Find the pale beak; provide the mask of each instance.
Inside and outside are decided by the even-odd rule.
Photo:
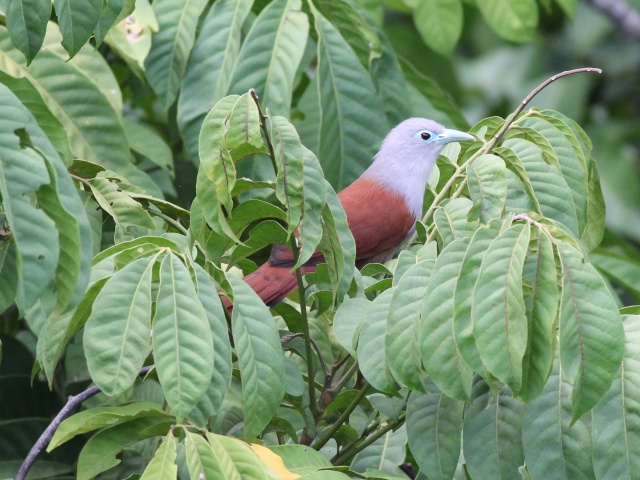
[[[467,133],[461,131],[450,129],[445,129],[445,131],[437,136],[435,143],[441,144],[445,144],[453,142],[470,141],[475,140],[475,137]]]

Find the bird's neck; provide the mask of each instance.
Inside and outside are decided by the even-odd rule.
[[[430,161],[419,162],[417,169],[414,164],[409,166],[406,162],[396,159],[381,158],[379,154],[369,168],[363,173],[362,178],[374,180],[378,182],[393,192],[401,196],[405,201],[409,210],[414,216],[416,220],[421,218],[422,214],[423,202],[425,190],[429,176],[433,168],[434,162]]]

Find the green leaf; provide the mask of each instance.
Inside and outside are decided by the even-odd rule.
[[[322,212],[322,219],[324,227],[321,240],[318,246],[323,255],[329,271],[334,299],[341,301],[349,289],[354,274],[356,250],[355,241],[349,228],[346,215],[338,197],[330,184],[326,181],[327,193],[327,202]]]
[[[198,141],[201,125],[206,115],[217,102],[226,94],[236,63],[241,44],[242,26],[253,4],[253,0],[221,0],[214,3],[202,22],[199,35],[195,42],[184,77],[177,108],[177,120],[189,157],[193,160],[198,159]]]
[[[467,175],[468,185],[472,201],[474,205],[472,211],[477,213],[479,218],[482,223],[487,223],[492,218],[500,218],[504,212],[507,195],[507,191],[506,168],[503,160],[495,155],[486,154],[478,157],[467,167]]]
[[[415,26],[426,44],[438,53],[448,56],[452,54],[462,32],[463,20],[463,12],[461,0],[437,0],[433,2],[416,2],[413,12],[413,18]]]
[[[188,432],[187,431],[185,441],[187,462],[190,478],[194,479],[203,478],[205,479],[226,478],[222,467],[211,446],[200,434]]]
[[[147,465],[139,480],[171,480],[175,479],[177,475],[176,454],[176,442],[172,432],[169,432],[160,446],[159,446],[150,462]]]
[[[569,396],[572,388],[561,371],[558,358],[556,358],[552,372],[540,396],[529,403],[525,409],[522,434],[522,443],[527,467],[532,479],[571,480],[589,480],[594,478],[592,462],[591,423],[588,417],[572,422]]]
[[[459,240],[451,243],[445,247],[435,263],[429,281],[424,300],[420,306],[418,339],[422,361],[425,371],[441,391],[450,397],[462,400],[468,399],[471,392],[472,371],[463,360],[458,349],[452,334],[453,326],[454,306],[452,292],[454,292],[464,256],[468,246],[468,240]]]
[[[470,222],[468,218],[473,205],[469,199],[465,198],[456,198],[452,200],[443,202],[434,212],[433,219],[437,229],[442,238],[445,245],[450,243],[457,239],[464,239],[472,236],[478,225],[477,219]]]
[[[144,236],[116,244],[102,251],[92,259],[94,266],[102,261],[111,257],[118,258],[126,264],[134,259],[148,254],[155,251],[163,249],[171,249],[177,252],[179,248],[176,243],[165,237],[151,236]],[[123,256],[121,255],[125,252],[130,252]]]
[[[464,403],[458,400],[452,399],[441,393],[428,393],[412,392],[407,403],[406,414],[406,420],[409,447],[421,470],[429,479],[438,480],[447,480],[452,478],[458,464],[461,448],[461,432],[463,424]]]
[[[231,352],[226,316],[221,302],[218,295],[218,290],[211,278],[201,266],[194,263],[193,268],[195,269],[197,284],[197,295],[204,308],[213,335],[214,367],[210,383],[207,392],[188,416],[191,419],[199,425],[206,425],[208,419],[219,411],[230,384],[232,371]]]
[[[284,395],[284,359],[276,324],[268,309],[253,290],[244,282],[231,275],[227,277],[233,289],[234,297],[234,306],[231,323],[240,370],[244,403],[244,435],[248,438],[256,436],[264,429],[274,415]]]
[[[48,0],[10,0],[6,11],[7,23],[6,23],[13,45],[23,53],[27,60],[27,64],[31,63],[41,48],[45,35],[47,23],[51,15],[52,3]]]
[[[15,241],[9,240],[0,244],[0,312],[3,312],[14,303],[18,285],[18,274]]]
[[[394,393],[394,382],[388,367],[385,346],[385,334],[387,327],[387,319],[389,315],[391,302],[393,294],[393,289],[388,289],[374,299],[370,304],[361,327],[358,344],[358,359],[361,373],[372,386],[381,392]]]
[[[388,128],[386,120],[381,114],[384,110],[367,71],[362,66],[349,46],[332,24],[312,7],[315,20],[315,26],[318,36],[318,65],[315,80],[309,87],[316,85],[318,97],[317,107],[321,113],[319,127],[313,130],[313,139],[303,137],[303,142],[312,148],[321,162],[329,180],[336,189],[341,189],[353,182],[369,164]]]
[[[356,348],[361,329],[370,308],[371,302],[365,298],[354,298],[346,297],[343,303],[341,303],[336,312],[333,321],[333,330],[337,341],[353,358],[357,358]]]
[[[501,221],[493,220],[486,228],[482,227],[477,230],[471,239],[460,268],[460,274],[455,286],[454,299],[453,325],[452,325],[454,337],[458,350],[463,360],[475,371],[486,377],[486,369],[479,354],[474,333],[474,326],[472,322],[473,291],[480,273],[481,262],[491,242],[499,235],[501,228]]]
[[[434,260],[427,260],[418,263],[407,269],[398,283],[394,293],[390,309],[385,340],[386,355],[390,371],[397,382],[414,390],[424,391],[422,384],[422,370],[419,346],[418,342],[419,322],[427,289],[434,265]]]
[[[229,88],[229,93],[243,93],[251,88],[255,88],[263,109],[268,109],[275,115],[289,117],[294,78],[306,46],[309,26],[307,16],[301,9],[301,0],[276,0],[267,5],[253,23],[238,55],[238,61]]]
[[[563,176],[559,175],[560,171],[543,160],[541,148],[530,142],[519,139],[510,139],[504,142],[504,146],[512,150],[522,163],[533,189],[542,214],[561,223],[575,236],[579,236],[578,224],[576,210],[573,202],[568,200],[573,198],[569,187]]]
[[[102,0],[54,0],[55,11],[63,38],[62,45],[72,58],[88,40],[92,35],[99,21],[102,11]]]
[[[25,130],[29,120],[27,111],[7,88],[0,84],[0,97],[4,113],[0,123],[0,190],[7,221],[15,239],[16,263],[19,277],[18,288],[19,305],[25,310],[34,305],[53,278],[59,256],[59,242],[54,222],[41,210],[32,205],[30,198],[41,186],[49,183],[50,179],[42,156],[32,148],[22,145],[23,138],[17,134],[29,137]]]
[[[463,444],[463,453],[467,470],[471,478],[511,479],[518,478],[518,469],[524,462],[522,435],[523,431],[523,420],[525,405],[521,400],[512,397],[507,388],[497,392],[492,392],[484,381],[478,379],[473,385],[472,403],[467,405],[464,415]]]
[[[574,15],[576,7],[576,0],[555,0],[555,1],[561,8],[567,16],[568,17],[573,19]]]
[[[158,133],[157,131],[143,123],[139,122],[135,122],[127,118],[123,118],[123,124],[125,127],[125,132],[131,149],[147,158],[156,165],[166,170],[173,176],[174,174],[174,166],[173,155],[170,148],[162,137]]]
[[[155,404],[148,402],[135,402],[127,405],[102,407],[91,408],[87,410],[80,412],[64,420],[57,429],[47,448],[48,453],[49,452],[66,442],[79,435],[106,427],[117,425],[137,419],[146,418],[153,418],[163,420],[171,420],[170,416],[164,412],[160,405]]]
[[[168,403],[179,419],[185,417],[202,398],[210,383],[214,366],[214,346],[210,326],[202,304],[198,299],[189,271],[176,255],[169,253],[162,262],[160,272],[160,281],[153,324],[153,339],[154,359],[160,381]]]
[[[275,160],[278,169],[276,179],[276,196],[286,208],[288,229],[290,234],[295,230],[302,216],[304,205],[303,187],[304,183],[304,167],[302,145],[294,127],[286,118],[278,116],[269,116],[270,134],[273,144]]]
[[[519,42],[529,41],[535,38],[534,31],[538,23],[538,9],[535,0],[486,0],[476,3],[485,20],[496,33],[507,40]]]
[[[304,199],[302,217],[298,227],[298,240],[301,246],[298,261],[294,267],[297,268],[307,262],[314,252],[321,240],[323,233],[321,221],[323,208],[326,204],[327,192],[327,185],[319,162],[312,152],[303,146],[302,148],[303,170],[304,177],[303,182]]]
[[[333,466],[328,459],[321,453],[302,445],[296,444],[279,445],[269,446],[268,448],[282,458],[286,468],[292,472],[303,476],[307,474],[323,468],[329,468]]]
[[[393,470],[404,461],[406,454],[407,435],[405,426],[404,425],[394,431],[390,431],[373,442],[365,449],[356,454],[351,463],[350,469],[357,472],[362,472],[369,468],[378,468],[386,471]]]
[[[599,245],[604,237],[605,229],[605,219],[606,211],[604,199],[600,183],[599,175],[595,161],[592,158],[589,164],[589,169],[587,191],[587,216],[585,228],[580,238],[581,243],[590,251]]]
[[[228,480],[241,480],[245,479],[266,480],[270,480],[271,477],[266,474],[267,467],[258,456],[246,443],[234,438],[207,432],[206,436],[213,450],[224,473],[223,479]]]
[[[0,82],[10,89],[17,96],[20,101],[32,114],[40,127],[66,164],[70,163],[72,157],[70,152],[67,134],[60,121],[53,114],[45,102],[37,88],[26,78],[14,78],[0,71]]]
[[[243,244],[235,247],[229,258],[228,266],[235,266],[239,261],[260,250],[275,243],[286,243],[288,238],[288,232],[284,229],[280,223],[272,220],[267,220],[257,224],[249,233],[249,237],[244,240]]]
[[[135,6],[135,2],[124,0],[108,0],[102,4],[102,12],[98,24],[95,29],[94,35],[97,48],[101,45],[105,37],[109,30],[119,18],[128,16],[132,13]]]
[[[551,238],[540,228],[533,232],[523,269],[523,288],[528,325],[527,346],[523,360],[522,388],[518,394],[526,401],[536,397],[541,393],[549,375],[553,364],[555,341],[555,330],[559,299],[558,285],[556,275],[556,265]]]
[[[480,272],[473,291],[472,317],[473,331],[480,356],[488,371],[517,392],[521,388],[522,378],[522,364],[527,342],[527,321],[522,289],[522,272],[530,234],[529,223],[512,226],[505,230],[489,244],[482,261]]]
[[[151,295],[152,272],[157,256],[151,256],[135,260],[109,278],[95,300],[84,330],[83,344],[91,377],[104,393],[110,396],[118,396],[133,384],[148,354],[151,331],[152,300]]]
[[[170,109],[178,94],[194,42],[198,20],[207,4],[206,0],[155,0],[152,6],[158,22],[159,28],[157,32],[153,34],[151,48],[145,62],[146,77],[165,110]]]
[[[119,118],[119,111],[115,111],[110,99],[102,92],[96,79],[91,79],[76,66],[75,61],[66,61],[45,41],[47,48],[39,53],[38,60],[27,69],[25,60],[21,53],[12,47],[6,29],[0,27],[0,70],[14,77],[25,77],[35,86],[54,116],[58,118],[67,132],[72,154],[77,158],[100,164],[124,174],[128,171],[130,154],[125,134]],[[49,24],[48,30],[54,38],[57,32],[53,24]]]
[[[155,436],[166,435],[173,422],[164,418],[142,418],[119,424],[101,431],[91,437],[82,450],[78,458],[77,475],[78,480],[89,480],[94,478],[99,474],[118,465],[121,461],[116,456],[127,447],[141,440]]]
[[[573,382],[573,389],[571,397],[574,421],[595,405],[609,388],[622,360],[624,345],[624,333],[621,320],[616,303],[602,278],[591,264],[585,263],[581,253],[566,244],[562,243],[557,246],[563,273],[562,296],[560,311],[559,344],[563,370]]]
[[[150,229],[154,229],[155,225],[149,213],[141,207],[143,206],[134,200],[114,182],[107,178],[102,177],[90,180],[90,185],[92,193],[102,209],[111,216],[112,216],[118,227],[123,229],[130,225],[134,225]]]
[[[621,367],[611,386],[603,398],[593,409],[593,465],[597,478],[609,480],[616,478],[632,478],[640,465],[638,456],[633,452],[633,447],[639,439],[640,431],[637,413],[639,411],[638,396],[640,386],[638,382],[640,333],[640,316],[634,315],[629,315],[624,318],[623,324],[625,331],[625,351]]]

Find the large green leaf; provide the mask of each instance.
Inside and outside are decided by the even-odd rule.
[[[419,322],[422,311],[421,306],[425,298],[429,281],[434,265],[433,260],[419,262],[407,269],[398,283],[391,303],[385,342],[386,355],[390,371],[397,382],[414,390],[424,390],[421,379],[422,373],[420,354],[418,342]]]
[[[108,0],[107,2],[103,2],[101,15],[98,24],[95,29],[94,36],[96,42],[96,46],[100,46],[111,27],[120,20],[129,16],[133,11],[135,7],[135,1],[131,0]]]
[[[195,42],[184,77],[177,108],[177,121],[189,155],[192,160],[198,159],[198,140],[201,125],[207,113],[226,93],[234,70],[240,48],[242,26],[254,0],[221,0],[214,3],[202,22],[199,35]]]
[[[433,220],[438,231],[442,238],[445,245],[450,243],[457,239],[462,239],[471,237],[476,229],[478,224],[477,220],[473,220],[469,221],[470,214],[473,204],[468,198],[456,198],[451,200],[446,200],[434,211]]]
[[[110,396],[117,396],[133,384],[149,352],[151,329],[152,301],[151,294],[152,272],[157,256],[150,256],[136,260],[111,276],[98,295],[93,305],[92,311],[85,326],[83,344],[91,377],[104,393]]]
[[[272,478],[266,472],[267,470],[265,465],[260,458],[246,443],[234,438],[207,432],[207,438],[219,463],[223,467],[224,479],[235,480],[251,479],[260,480],[269,480]]]
[[[542,214],[563,224],[574,236],[579,237],[579,232],[576,208],[572,200],[573,196],[566,181],[558,169],[548,164],[542,159],[542,149],[533,143],[520,139],[510,139],[504,142],[504,146],[510,149],[516,154],[525,170],[534,192]]]
[[[13,45],[23,53],[29,64],[39,51],[42,45],[46,31],[46,26],[51,15],[52,3],[46,0],[10,0],[8,10],[6,13],[7,19],[7,26]]]
[[[500,234],[501,222],[495,220],[485,228],[480,228],[476,231],[471,239],[460,268],[460,274],[455,286],[453,306],[454,306],[453,331],[455,342],[462,358],[473,370],[486,376],[485,367],[480,357],[474,335],[474,327],[471,314],[473,303],[473,291],[480,272],[481,262],[490,243]]]
[[[538,23],[538,7],[535,0],[485,0],[477,3],[478,8],[487,22],[497,34],[508,40],[515,41],[529,41],[535,38],[534,31]]]
[[[185,417],[202,398],[210,383],[214,366],[214,346],[210,326],[202,304],[198,299],[189,271],[176,255],[170,254],[163,259],[160,271],[160,281],[153,324],[153,340],[154,358],[159,378],[169,406],[175,411],[177,419]]]
[[[439,53],[445,55],[451,55],[461,35],[463,23],[463,9],[461,0],[437,0],[432,2],[416,1],[413,13],[413,19],[417,29],[425,43],[434,50]]]
[[[72,58],[88,40],[92,35],[97,25],[101,15],[103,2],[102,0],[54,0],[54,6],[63,37],[62,45],[69,54]]]
[[[268,109],[275,115],[289,116],[295,74],[305,49],[308,32],[308,16],[301,10],[302,0],[276,0],[267,5],[254,21],[238,55],[238,61],[229,88],[229,92],[241,94],[252,88],[256,90],[263,108]]]
[[[353,357],[357,359],[356,348],[360,332],[370,307],[371,301],[365,298],[358,297],[354,298],[346,297],[336,311],[333,321],[333,330],[337,342]]]
[[[199,434],[187,432],[185,440],[187,464],[191,479],[200,478],[226,478],[224,470],[215,454],[214,450],[208,442]]]
[[[573,383],[573,389],[571,397],[574,421],[596,404],[609,388],[622,360],[624,345],[624,333],[621,319],[615,301],[602,278],[591,264],[585,263],[582,254],[566,244],[560,243],[558,249],[563,275],[559,333],[560,339],[560,354],[562,362],[562,369]]]
[[[4,312],[10,305],[14,303],[18,285],[18,275],[15,241],[9,240],[0,244],[0,312]]]
[[[199,264],[192,264],[196,274],[198,298],[203,305],[213,335],[214,367],[209,387],[205,395],[188,416],[199,425],[206,425],[208,419],[218,411],[229,388],[232,373],[231,354],[231,347],[229,339],[226,317],[218,295],[218,290],[211,278]]]
[[[175,479],[177,475],[176,454],[176,442],[172,432],[168,433],[163,442],[156,451],[153,457],[146,467],[139,480],[171,480]]]
[[[25,77],[36,87],[51,111],[62,123],[67,132],[72,153],[75,157],[103,165],[118,172],[127,174],[129,166],[130,154],[125,134],[119,119],[119,112],[115,110],[109,99],[104,95],[96,82],[91,80],[71,62],[67,62],[50,48],[40,52],[37,60],[27,70],[25,60],[21,53],[11,46],[6,28],[0,28],[0,69],[13,77]]]
[[[159,25],[159,31],[153,34],[151,49],[145,61],[145,66],[147,79],[158,97],[163,107],[168,110],[174,102],[178,94],[194,42],[199,17],[207,4],[207,0],[155,0],[152,6]]]
[[[507,189],[506,170],[504,161],[495,155],[486,154],[478,157],[467,167],[467,179],[470,193],[473,204],[472,212],[477,215],[481,222],[486,223],[492,218],[500,218],[504,211],[507,197]]]
[[[472,371],[462,358],[455,342],[453,334],[454,300],[453,294],[468,244],[467,240],[457,240],[446,246],[436,261],[430,277],[424,300],[420,306],[418,338],[422,362],[427,373],[441,391],[450,397],[462,400],[468,400],[471,391]]]
[[[447,480],[452,478],[458,464],[461,448],[461,432],[463,424],[464,403],[458,400],[452,399],[441,393],[433,393],[423,394],[419,392],[412,392],[407,405],[407,431],[410,450],[423,473],[433,480]]]
[[[600,183],[599,175],[595,161],[592,158],[589,164],[589,168],[587,194],[587,211],[586,226],[580,239],[582,244],[589,250],[592,250],[600,244],[604,236],[605,230],[605,219],[606,211],[604,199]]]
[[[540,396],[532,401],[526,406],[522,433],[522,443],[528,472],[532,479],[567,480],[589,480],[594,478],[593,472],[590,427],[589,418],[581,418],[574,422],[571,421],[570,393],[571,386],[564,377],[557,356],[552,372]]]
[[[315,108],[320,110],[320,126],[312,133],[313,139],[303,138],[303,142],[311,148],[318,148],[314,152],[321,162],[329,180],[335,188],[340,189],[352,183],[369,164],[388,128],[384,119],[380,115],[383,109],[368,72],[364,69],[351,49],[333,25],[316,10],[312,9],[315,17],[315,26],[318,36],[318,49],[317,86],[318,102]]]
[[[302,148],[303,168],[304,177],[303,182],[304,200],[302,218],[298,226],[298,239],[301,246],[298,261],[294,268],[296,268],[308,261],[321,241],[323,232],[321,222],[322,212],[326,203],[327,193],[327,188],[322,169],[319,162],[315,156],[310,150],[303,146]]]
[[[535,397],[541,393],[553,364],[555,340],[555,330],[559,299],[558,284],[556,274],[556,264],[551,240],[541,228],[533,232],[523,270],[523,288],[528,325],[527,346],[523,360],[523,375],[522,388],[519,394],[523,399],[528,400]]]
[[[249,438],[258,435],[273,417],[284,395],[284,358],[276,325],[268,309],[253,290],[243,281],[231,275],[227,277],[233,289],[234,299],[234,308],[232,314],[232,329],[241,376],[244,404],[244,435]]]
[[[362,472],[369,468],[374,468],[386,471],[393,470],[404,461],[406,454],[407,435],[405,426],[403,425],[395,431],[391,430],[373,442],[365,449],[356,454],[351,463],[350,468],[357,472]]]
[[[633,447],[640,439],[640,424],[639,419],[640,405],[638,401],[640,390],[640,385],[638,381],[640,353],[640,316],[634,315],[624,317],[625,341],[625,350],[622,365],[610,388],[602,399],[593,409],[593,464],[597,478],[609,480],[620,478],[634,478],[640,466],[640,460]]]
[[[473,291],[472,318],[474,335],[480,356],[488,371],[515,391],[519,391],[522,380],[522,362],[526,347],[527,337],[527,321],[522,290],[522,271],[529,239],[530,231],[528,223],[511,226],[500,234],[489,244],[482,262],[480,272]]]
[[[360,369],[366,380],[377,390],[389,393],[394,392],[394,381],[388,369],[385,346],[385,335],[390,306],[393,294],[393,289],[388,289],[374,299],[374,301],[370,304],[360,332],[357,349]]]
[[[272,140],[276,165],[278,169],[276,179],[276,197],[284,204],[287,215],[287,221],[289,233],[293,233],[297,226],[303,213],[304,203],[303,189],[304,183],[304,163],[302,153],[302,145],[294,127],[286,118],[278,116],[269,116],[270,134]]]
[[[467,470],[471,478],[488,479],[502,479],[507,480],[518,478],[518,469],[524,462],[522,435],[523,427],[524,403],[519,399],[512,397],[508,389],[492,392],[484,381],[478,378],[473,386],[472,401],[465,409],[464,418],[463,443],[463,453]]]
[[[15,241],[16,264],[19,277],[18,288],[18,299],[22,309],[26,309],[33,306],[53,278],[59,260],[59,241],[54,222],[41,210],[32,205],[30,197],[43,185],[47,185],[50,181],[44,159],[37,151],[26,146],[22,148],[22,141],[30,142],[26,129],[29,119],[29,114],[7,87],[0,85],[0,96],[5,112],[0,120],[0,191],[7,220]]]

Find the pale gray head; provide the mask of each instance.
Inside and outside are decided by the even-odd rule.
[[[378,181],[403,197],[411,210],[417,218],[421,217],[423,196],[429,176],[441,151],[447,143],[459,141],[475,140],[473,136],[460,131],[447,129],[433,120],[421,118],[411,118],[402,122],[392,129],[384,140],[372,164],[363,175]]]

